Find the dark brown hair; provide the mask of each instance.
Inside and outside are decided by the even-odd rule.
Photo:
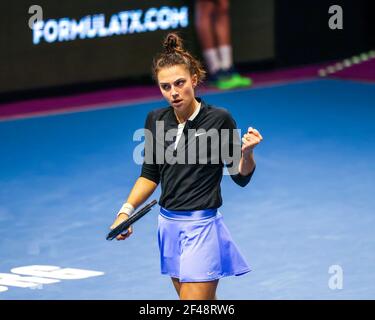
[[[169,33],[165,38],[163,44],[164,51],[154,59],[152,69],[153,77],[157,82],[157,75],[160,70],[165,67],[171,67],[177,65],[184,65],[189,71],[191,76],[192,75],[196,74],[198,79],[198,84],[202,82],[205,78],[206,72],[203,68],[201,63],[187,51],[183,48],[183,42],[180,36],[176,33]]]

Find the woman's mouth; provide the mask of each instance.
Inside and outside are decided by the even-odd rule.
[[[177,106],[181,104],[183,100],[181,99],[176,100],[172,101],[172,105]]]

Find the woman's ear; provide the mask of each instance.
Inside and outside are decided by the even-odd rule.
[[[198,83],[198,79],[197,74],[195,74],[191,77],[192,81],[192,85],[194,89],[196,87]]]

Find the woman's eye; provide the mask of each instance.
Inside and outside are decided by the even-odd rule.
[[[177,81],[176,85],[178,86],[182,86],[184,83],[184,81],[182,80],[178,81]]]
[[[165,90],[167,90],[171,87],[168,85],[162,85],[162,89]]]

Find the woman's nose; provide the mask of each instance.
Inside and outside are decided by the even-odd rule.
[[[171,94],[173,99],[176,99],[177,98],[179,94],[178,93],[174,88],[175,87],[172,87]]]

